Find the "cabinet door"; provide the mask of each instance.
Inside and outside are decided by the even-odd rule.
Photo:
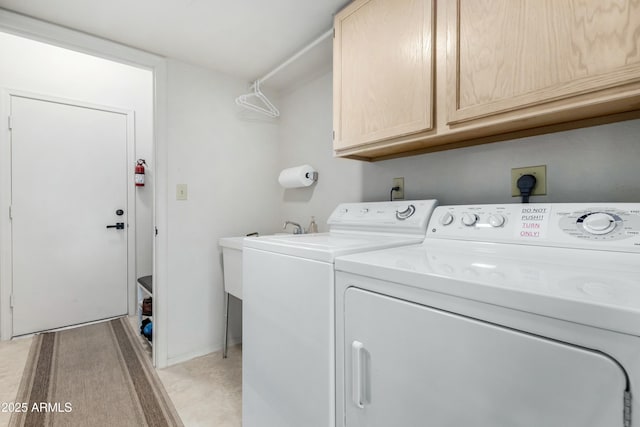
[[[334,66],[334,150],[351,147],[402,135],[424,131],[432,128],[433,42],[433,5],[431,0],[357,0],[337,15],[335,19]]]
[[[611,0],[452,0],[453,8],[448,15],[447,56],[448,98],[448,123],[453,124],[507,112],[521,110],[553,102],[555,107],[573,108],[608,102],[626,96],[621,86],[640,81],[640,50],[637,45],[640,31],[640,3],[633,1]],[[620,87],[618,92],[597,92]]]
[[[601,353],[505,328],[351,287],[345,294],[344,354],[345,426],[350,427],[424,426],[447,427],[473,426],[478,427],[607,427],[624,425],[624,402],[627,385],[626,374],[614,360]]]

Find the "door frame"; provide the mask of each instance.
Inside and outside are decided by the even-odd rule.
[[[0,117],[10,117],[11,97],[17,97],[78,107],[124,115],[127,121],[127,146],[126,171],[127,229],[127,264],[126,268],[127,294],[127,309],[130,316],[136,313],[136,209],[136,190],[134,186],[134,166],[136,162],[135,137],[135,112],[127,109],[102,105],[20,90],[3,88],[1,93],[0,112]],[[13,292],[12,255],[12,228],[10,216],[12,172],[11,133],[7,125],[6,130],[0,134],[0,214],[0,312],[3,316],[0,320],[1,327],[0,336],[3,340],[13,338],[13,311],[11,305],[11,296]]]
[[[153,134],[152,141],[154,173],[153,202],[153,225],[158,232],[154,235],[153,250],[153,273],[154,317],[153,346],[152,357],[154,366],[161,368],[168,366],[168,263],[168,200],[169,196],[168,179],[168,131],[167,127],[168,109],[168,67],[166,58],[84,33],[5,10],[0,9],[0,30],[12,34],[132,66],[150,70],[153,75]],[[8,211],[0,206],[0,236],[3,231],[8,219]],[[6,118],[0,117],[0,139],[6,131]],[[3,324],[0,315],[0,339],[9,339],[2,336]],[[1,158],[0,168],[4,167]]]

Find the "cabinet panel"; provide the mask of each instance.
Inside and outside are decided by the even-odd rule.
[[[368,143],[402,135],[424,131],[432,128],[433,42],[433,5],[431,0],[363,0],[354,2],[336,16],[335,23],[334,58],[334,148],[339,149]]]
[[[447,63],[449,107],[448,123],[452,124],[540,105],[548,102],[565,100],[568,109],[597,101],[598,91],[640,81],[640,51],[637,47],[640,30],[640,3],[621,0],[457,0],[453,11],[448,15],[447,42]],[[592,92],[593,98],[567,99]]]

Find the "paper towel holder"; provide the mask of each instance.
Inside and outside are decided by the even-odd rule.
[[[285,188],[298,188],[309,187],[318,181],[318,173],[311,165],[306,164],[304,165],[288,168],[281,171],[278,180],[281,186]]]
[[[314,172],[307,172],[305,175],[305,177],[311,179],[315,182],[317,182],[318,178],[318,172],[316,171],[312,171]]]

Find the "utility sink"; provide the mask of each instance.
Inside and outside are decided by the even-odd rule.
[[[244,239],[251,239],[256,237],[237,236],[239,237],[225,237],[219,239],[219,245],[222,249],[223,257],[224,290],[237,298],[242,299],[242,252]],[[272,236],[280,236],[285,237],[294,235],[291,233],[283,233],[274,233]]]
[[[222,249],[223,257],[223,264],[224,286],[225,291],[237,298],[242,299],[242,247],[245,236],[240,237],[227,237],[219,239],[219,244]]]

